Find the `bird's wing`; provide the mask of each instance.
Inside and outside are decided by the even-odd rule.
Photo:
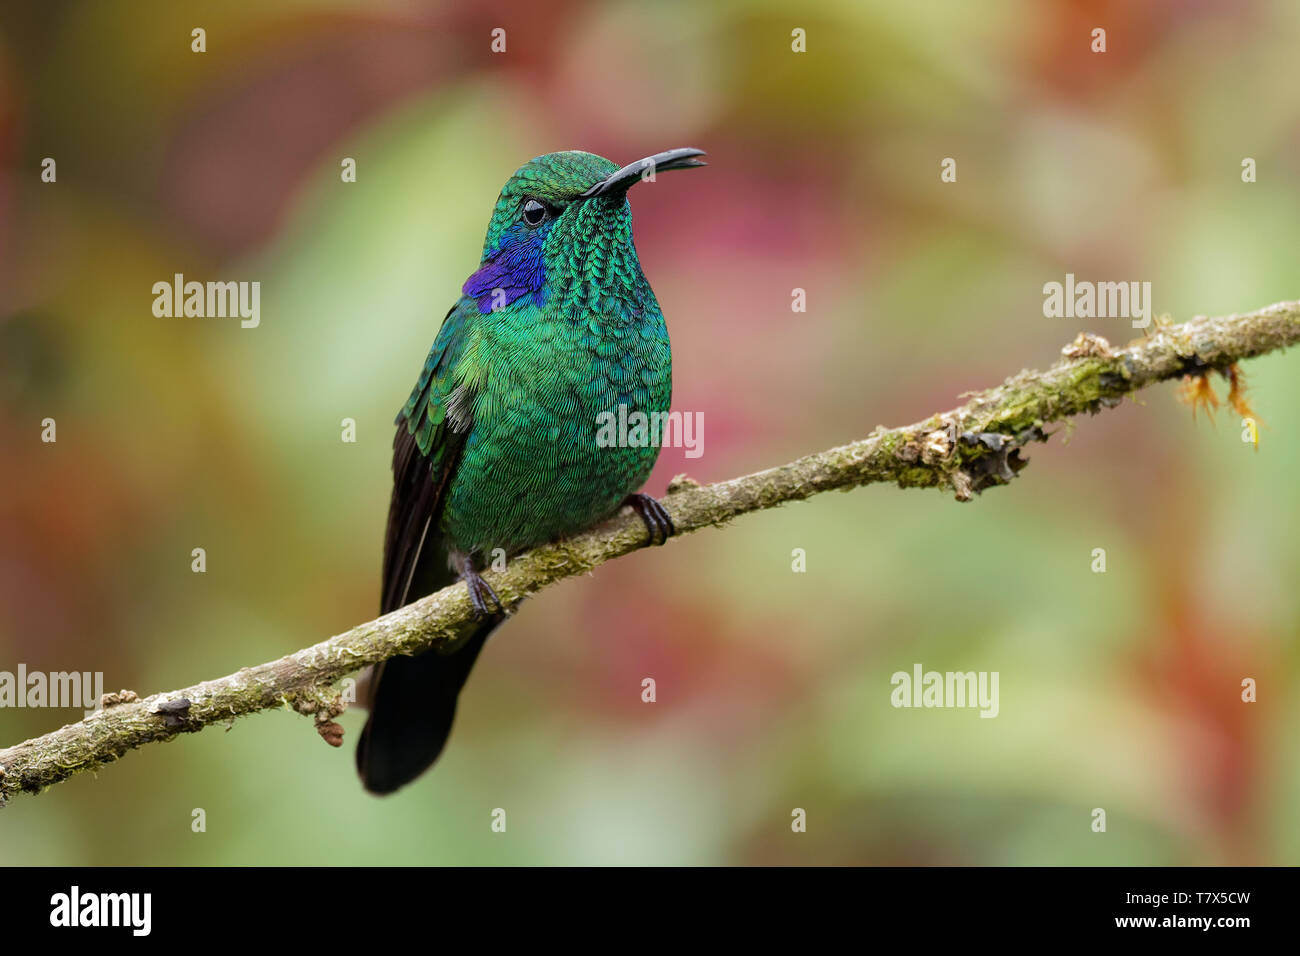
[[[394,482],[385,540],[381,614],[402,606],[412,597],[411,588],[422,555],[431,555],[441,548],[439,526],[442,508],[472,421],[473,398],[479,383],[466,375],[462,359],[470,349],[479,312],[472,300],[463,299],[448,312],[427,358],[418,381],[396,422],[393,464]]]

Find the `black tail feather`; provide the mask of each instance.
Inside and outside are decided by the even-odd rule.
[[[450,734],[460,692],[488,636],[501,621],[493,620],[481,623],[471,636],[452,653],[441,653],[435,648],[414,657],[395,657],[383,663],[374,678],[370,714],[357,746],[357,768],[367,791],[387,795],[415,779],[438,759]]]

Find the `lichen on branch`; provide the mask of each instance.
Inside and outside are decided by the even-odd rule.
[[[1158,322],[1151,334],[1117,351],[1100,337],[1081,334],[1046,372],[1021,372],[995,388],[969,396],[965,404],[908,426],[877,429],[863,439],[749,475],[705,486],[679,475],[662,500],[680,534],[726,523],[739,516],[829,491],[876,483],[947,488],[963,502],[984,489],[1010,482],[1025,467],[1024,446],[1050,438],[1049,425],[1118,404],[1124,397],[1156,382],[1191,377],[1200,392],[1210,371],[1222,372],[1232,382],[1229,403],[1244,410],[1237,362],[1300,343],[1300,302],[1284,302],[1252,312],[1218,318],[1199,317],[1180,325]],[[413,654],[463,637],[474,619],[465,588],[458,584],[288,656],[179,690],[140,698],[128,690],[106,696],[102,709],[83,720],[0,751],[0,801],[17,792],[35,793],[70,776],[114,760],[133,749],[277,706],[312,715],[321,737],[337,747],[342,731],[334,721],[341,704],[333,685],[361,668],[398,654]],[[503,571],[484,574],[507,607],[559,580],[583,573],[648,544],[643,523],[628,510],[584,534],[519,555]]]

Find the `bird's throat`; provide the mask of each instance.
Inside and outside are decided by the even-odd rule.
[[[475,300],[479,312],[484,315],[519,304],[530,305],[579,320],[594,314],[609,316],[636,315],[648,307],[652,294],[642,272],[632,238],[631,217],[625,200],[618,204],[601,201],[586,202],[574,215],[558,220],[548,234],[531,233],[509,235],[464,283],[463,294]]]

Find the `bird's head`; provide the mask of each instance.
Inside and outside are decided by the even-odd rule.
[[[701,149],[681,148],[659,153],[623,167],[595,154],[575,150],[552,153],[534,158],[519,168],[502,189],[489,224],[480,268],[466,281],[463,292],[476,300],[484,314],[528,296],[540,307],[551,289],[576,283],[600,284],[613,263],[621,270],[623,256],[635,258],[631,236],[631,213],[626,194],[633,185],[665,171],[703,166]]]

